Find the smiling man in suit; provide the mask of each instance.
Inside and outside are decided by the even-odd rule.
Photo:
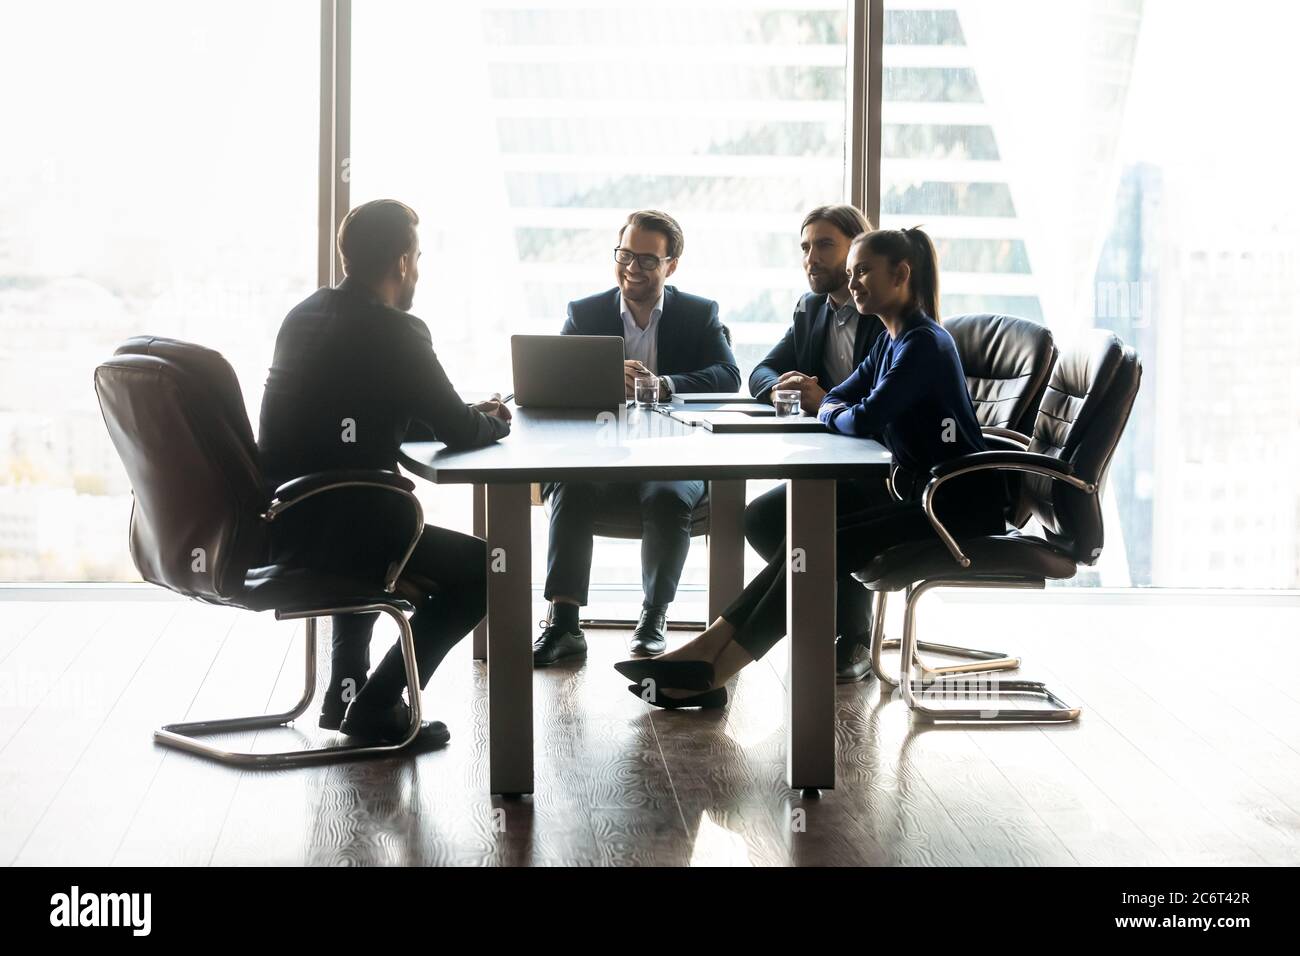
[[[637,374],[654,374],[660,381],[660,402],[677,392],[730,392],[741,387],[739,371],[718,316],[718,303],[667,286],[685,246],[681,228],[671,216],[651,209],[632,213],[620,231],[614,252],[616,288],[570,303],[562,334],[623,336],[626,394],[631,398]],[[643,608],[628,650],[634,655],[655,655],[666,650],[667,608],[673,599],[689,547],[692,513],[706,495],[705,481],[687,480],[626,483],[559,482],[542,487],[551,507],[545,598],[552,603],[548,622],[534,646],[535,665],[586,655],[586,642],[579,625],[579,608],[587,602],[595,522],[603,513],[639,514],[642,525],[642,561]]]
[[[770,404],[775,389],[798,389],[803,410],[815,412],[829,390],[847,378],[863,360],[885,327],[875,315],[859,315],[848,290],[847,254],[854,237],[873,228],[860,210],[846,204],[816,207],[805,216],[801,229],[802,264],[810,287],[797,304],[791,328],[752,373],[749,382],[751,395]],[[864,588],[841,588],[837,594],[837,679],[844,683],[860,680],[870,671],[870,596]],[[784,545],[786,513],[785,483],[750,502],[745,514],[746,540],[767,561]],[[884,482],[837,481],[837,508],[841,515],[891,501]]]

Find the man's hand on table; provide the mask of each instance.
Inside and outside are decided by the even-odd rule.
[[[492,399],[477,403],[471,406],[476,410],[486,415],[500,419],[507,422],[511,421],[512,416],[508,406],[504,404],[499,393],[494,395]]]
[[[774,401],[774,393],[778,390],[794,389],[800,391],[801,401],[801,407],[805,414],[816,412],[827,393],[818,383],[819,378],[794,370],[783,374],[772,387],[769,397],[769,402]]]
[[[638,360],[624,360],[625,397],[631,399],[635,397],[635,381],[638,376],[646,375],[655,376],[654,372]],[[671,384],[665,376],[656,376],[659,383],[659,402],[664,403],[671,394]]]

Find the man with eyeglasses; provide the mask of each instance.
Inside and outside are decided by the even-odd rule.
[[[614,253],[616,288],[570,303],[562,334],[615,335],[624,338],[626,395],[633,398],[636,377],[650,375],[658,377],[660,402],[679,392],[734,392],[741,386],[740,374],[714,301],[686,293],[666,284],[676,269],[684,247],[683,231],[672,217],[656,210],[633,212],[620,230]],[[633,656],[661,654],[666,648],[667,608],[674,598],[689,547],[692,513],[705,496],[705,481],[686,480],[624,483],[560,482],[542,486],[551,508],[545,597],[551,604],[547,622],[534,647],[534,664],[541,666],[586,655],[587,645],[579,624],[579,608],[587,603],[595,522],[603,514],[639,514],[642,526],[641,548],[643,607],[628,649]]]
[[[750,395],[770,404],[775,389],[799,390],[802,408],[815,414],[827,392],[848,377],[866,356],[885,327],[876,316],[858,314],[848,290],[847,256],[853,238],[873,227],[859,209],[845,204],[816,207],[805,216],[801,228],[802,263],[810,288],[796,305],[792,324],[783,338],[754,369],[749,380]],[[864,588],[842,586],[837,593],[837,680],[850,683],[863,679],[870,671],[870,595]],[[768,561],[784,546],[786,527],[786,492],[784,483],[750,502],[745,514],[746,537],[752,547]],[[891,500],[883,481],[844,480],[837,482],[837,507],[840,514],[864,510]]]

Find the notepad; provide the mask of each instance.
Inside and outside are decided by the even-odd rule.
[[[731,414],[723,415],[706,414],[700,416],[700,424],[708,431],[719,434],[804,433],[823,433],[827,431],[826,426],[816,418],[808,417],[774,417],[762,418]]]
[[[700,413],[713,412],[740,414],[751,418],[762,417],[772,417],[776,416],[776,409],[764,404],[723,403],[699,410]],[[692,412],[696,410],[688,405],[687,410]]]
[[[673,404],[680,405],[707,404],[724,404],[766,405],[757,399],[741,393],[697,392],[695,393],[675,393],[671,395],[670,399]]]

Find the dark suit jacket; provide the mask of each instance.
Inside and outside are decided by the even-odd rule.
[[[792,324],[783,338],[751,373],[749,387],[752,396],[770,402],[769,392],[781,375],[796,370],[817,376],[819,385],[827,391],[840,383],[831,380],[824,364],[824,358],[827,330],[832,317],[826,306],[828,295],[809,292],[802,296],[796,308]],[[880,334],[884,332],[884,326],[876,316],[860,316],[857,327],[853,355],[853,367],[860,365]]]
[[[734,392],[740,388],[741,380],[737,364],[718,318],[718,305],[715,301],[682,292],[672,286],[665,286],[663,312],[659,320],[657,340],[658,374],[669,378],[673,392]],[[619,309],[619,289],[613,289],[569,303],[562,334],[603,335],[623,336],[623,324]]]
[[[427,326],[413,315],[383,306],[366,288],[346,279],[338,288],[322,288],[289,312],[279,332],[262,404],[258,443],[265,475],[276,483],[316,471],[343,468],[396,469],[398,450],[414,420],[430,427],[437,439],[457,449],[484,446],[508,434],[510,424],[469,408],[458,396],[434,352]],[[350,441],[343,440],[344,418],[356,423]]]
[[[289,312],[280,329],[262,403],[258,443],[263,470],[272,486],[316,471],[355,468],[397,470],[398,449],[414,422],[422,423],[452,448],[471,448],[489,444],[509,433],[509,424],[468,407],[456,393],[433,350],[427,325],[413,315],[384,306],[364,287],[347,278],[338,288],[321,288]],[[326,493],[285,512],[272,526],[272,551],[277,560],[299,560],[317,567],[351,566],[397,556],[392,549],[410,540],[411,507],[393,494],[353,489]]]

